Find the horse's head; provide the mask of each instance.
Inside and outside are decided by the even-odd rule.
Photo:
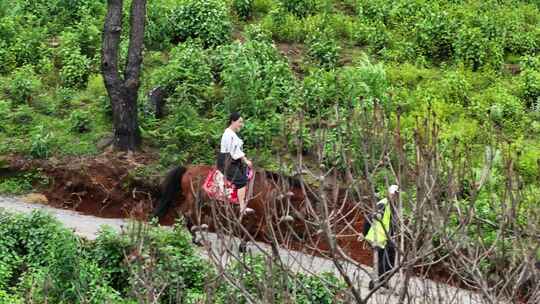
[[[301,180],[292,177],[279,174],[275,172],[269,171],[265,171],[264,174],[265,178],[268,180],[270,187],[272,187],[276,194],[280,199],[287,197],[293,202],[299,202],[304,201],[305,197],[303,189]]]

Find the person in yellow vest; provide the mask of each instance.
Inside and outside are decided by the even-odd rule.
[[[363,229],[363,234],[361,238],[368,242],[376,252],[377,256],[378,283],[382,283],[382,287],[388,288],[388,273],[394,266],[396,254],[396,247],[393,239],[395,227],[395,219],[397,200],[399,189],[398,185],[391,185],[388,189],[388,196],[377,202],[376,209],[366,220]],[[376,281],[371,280],[369,283],[370,290],[374,289]]]

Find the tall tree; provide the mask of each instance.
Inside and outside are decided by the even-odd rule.
[[[102,72],[111,103],[113,115],[114,141],[115,148],[123,151],[136,150],[140,147],[141,139],[137,116],[137,104],[140,72],[142,57],[146,11],[146,0],[132,0],[130,16],[130,29],[128,55],[123,75],[119,72],[118,57],[122,28],[123,0],[108,0],[107,13],[104,25],[102,45]]]

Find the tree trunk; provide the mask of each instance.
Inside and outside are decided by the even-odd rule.
[[[104,25],[102,48],[102,72],[106,88],[109,94],[113,113],[114,145],[116,149],[124,151],[131,151],[139,149],[141,144],[141,137],[138,123],[137,110],[138,89],[140,84],[139,80],[143,46],[146,9],[146,0],[133,0],[130,15],[130,35],[128,55],[123,77],[118,72],[118,55],[122,26],[122,14],[123,0],[108,0],[108,10]]]

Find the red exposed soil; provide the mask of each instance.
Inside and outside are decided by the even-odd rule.
[[[72,209],[83,213],[106,218],[125,218],[129,217],[144,218],[144,214],[150,210],[155,196],[158,191],[155,181],[146,181],[138,179],[133,175],[134,170],[155,161],[155,156],[147,154],[138,154],[128,155],[124,153],[117,153],[107,152],[98,156],[92,157],[70,157],[60,160],[52,158],[46,161],[40,160],[30,160],[19,157],[10,157],[8,161],[12,170],[23,171],[39,167],[47,177],[49,181],[47,186],[40,190],[47,198],[49,205],[59,208]]]

